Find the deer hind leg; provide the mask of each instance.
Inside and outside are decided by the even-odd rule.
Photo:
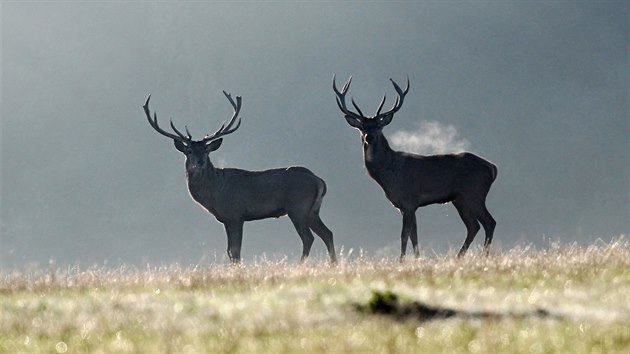
[[[227,252],[230,259],[233,264],[240,263],[240,254],[242,242],[243,222],[233,222],[231,223],[225,223],[224,225],[227,235],[228,241],[228,245]]]
[[[337,263],[336,254],[334,246],[333,235],[332,231],[325,225],[318,214],[312,214],[310,222],[309,227],[322,239],[325,244],[327,248],[331,263],[335,264]]]
[[[303,250],[301,258],[301,263],[305,262],[310,252],[312,245],[314,241],[314,236],[313,236],[308,224],[307,218],[299,216],[289,214],[289,218],[290,218],[296,230],[302,241],[303,245]]]
[[[465,254],[480,228],[479,223],[476,216],[474,212],[474,208],[468,204],[462,201],[454,200],[453,203],[457,210],[461,218],[464,223],[467,230],[467,236],[457,256],[459,258],[465,255]]]
[[[417,231],[416,226],[415,209],[410,211],[402,211],[403,223],[401,233],[401,252],[399,261],[403,262],[406,251],[407,245],[409,238],[411,238],[412,243],[416,257],[419,256],[417,241]]]
[[[481,223],[483,227],[485,232],[484,252],[485,256],[489,254],[489,248],[493,238],[493,235],[496,224],[496,222],[492,216],[489,212],[484,204],[481,212],[478,218],[479,222]]]
[[[420,257],[418,241],[417,230],[417,222],[415,214],[415,211],[413,211],[410,216],[411,217],[411,221],[410,238],[412,243],[414,254],[414,255],[416,259]]]

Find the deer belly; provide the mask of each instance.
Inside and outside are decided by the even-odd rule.
[[[445,194],[422,194],[418,196],[417,203],[419,207],[432,204],[442,204],[450,202],[455,199],[455,195]]]
[[[276,200],[272,198],[265,198],[262,194],[259,199],[254,199],[242,205],[242,211],[243,219],[247,221],[271,218],[276,218],[288,214],[284,206]]]
[[[280,209],[261,210],[253,211],[248,211],[243,214],[243,221],[250,221],[263,219],[270,218],[278,218],[287,214],[286,210],[280,208]]]

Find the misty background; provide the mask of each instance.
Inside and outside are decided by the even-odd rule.
[[[221,89],[243,97],[242,126],[210,157],[217,166],[255,170],[303,164],[326,181],[329,188],[320,215],[334,233],[336,247],[347,255],[395,256],[399,253],[401,217],[363,167],[359,133],[347,124],[336,106],[330,80],[335,72],[340,85],[352,74],[350,93],[365,113],[371,115],[386,92],[390,108],[395,96],[390,77],[402,85],[408,75],[412,84],[404,105],[384,132],[396,149],[428,153],[470,150],[499,165],[499,175],[488,196],[488,207],[498,222],[493,247],[501,249],[530,244],[543,247],[549,240],[586,245],[628,234],[630,209],[629,47],[629,3],[621,1],[485,2],[306,2],[159,2],[1,2],[1,202],[0,268],[11,269],[48,263],[93,265],[191,264],[225,262],[226,237],[222,225],[190,199],[185,183],[184,160],[171,141],[151,129],[141,108],[150,92],[152,105],[165,129],[171,116],[178,128],[187,125],[196,140],[213,131],[233,114]],[[302,245],[288,217],[245,223],[242,255],[247,263],[261,258],[298,260]],[[429,206],[418,210],[418,234],[423,255],[454,253],[465,239],[465,228],[452,204]],[[325,260],[324,243],[316,237],[312,255]],[[481,231],[472,246],[482,245]]]

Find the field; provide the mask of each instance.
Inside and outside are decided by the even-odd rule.
[[[320,352],[351,353],[487,353],[491,352],[512,353],[630,353],[630,247],[623,239],[586,247],[555,245],[541,251],[528,246],[498,252],[486,258],[478,256],[478,249],[459,261],[451,256],[411,259],[402,264],[392,260],[375,260],[362,257],[349,261],[344,256],[336,267],[312,260],[305,265],[265,262],[234,267],[225,265],[184,268],[175,265],[151,269],[70,268],[0,274],[0,353],[21,352],[64,353],[88,352],[145,353],[151,352],[214,353],[305,353]]]

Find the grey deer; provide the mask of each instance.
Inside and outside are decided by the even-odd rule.
[[[400,109],[409,90],[409,78],[406,87],[403,91],[397,83],[390,79],[398,95],[393,106],[389,111],[381,113],[386,97],[382,99],[374,116],[366,117],[352,98],[356,113],[349,110],[344,99],[353,77],[345,83],[341,91],[337,89],[333,75],[333,87],[338,105],[349,125],[360,131],[365,165],[370,176],[381,186],[390,202],[402,213],[403,221],[401,236],[401,247],[400,262],[404,257],[409,237],[413,246],[415,256],[419,258],[416,217],[415,213],[417,208],[432,204],[452,202],[456,208],[467,230],[467,236],[458,254],[458,258],[464,255],[480,228],[479,223],[484,227],[486,234],[483,253],[487,254],[492,240],[496,222],[486,208],[485,201],[490,188],[497,175],[497,167],[490,162],[474,154],[467,152],[456,154],[432,155],[420,155],[393,150],[382,132],[383,128],[391,122],[394,115]]]
[[[280,168],[261,171],[252,171],[230,168],[215,168],[208,155],[221,146],[223,137],[236,131],[241,123],[241,119],[233,126],[240,111],[242,101],[240,96],[236,96],[236,102],[232,99],[231,95],[223,91],[235,111],[227,124],[223,123],[216,132],[198,141],[193,140],[186,126],[186,136],[177,130],[171,121],[170,126],[176,134],[168,132],[159,127],[156,113],[151,117],[149,106],[150,94],[143,107],[150,125],[159,133],[174,140],[175,148],[185,155],[186,174],[189,193],[194,200],[214,216],[225,227],[228,242],[227,253],[232,263],[240,263],[243,227],[243,222],[288,215],[301,239],[303,246],[301,261],[304,262],[309,254],[314,239],[311,229],[323,240],[327,248],[331,263],[337,263],[332,233],[322,221],[319,215],[320,207],[326,191],[326,185],[324,181],[309,170],[303,167]]]

